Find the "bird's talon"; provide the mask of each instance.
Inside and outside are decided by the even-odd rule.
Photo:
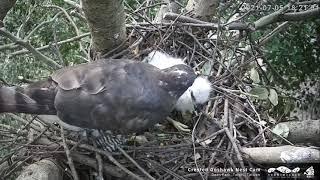
[[[188,127],[188,126],[180,122],[174,120],[170,118],[167,118],[170,123],[177,129],[180,131],[185,132],[191,132],[191,131]]]

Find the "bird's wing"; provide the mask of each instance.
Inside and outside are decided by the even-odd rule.
[[[65,90],[69,90],[81,88],[84,91],[90,94],[96,94],[106,89],[106,82],[109,77],[111,79],[115,77],[114,72],[119,72],[119,69],[123,68],[126,64],[131,62],[127,60],[111,60],[103,59],[101,60],[85,64],[82,64],[74,66],[64,68],[57,71],[51,76],[52,80],[56,82],[61,89]]]
[[[110,60],[105,63],[101,62],[93,63],[67,68],[59,71],[51,77],[57,83],[59,88],[55,100],[55,105],[59,117],[67,123],[82,127],[101,129],[118,130],[123,133],[130,132],[136,132],[144,130],[163,119],[171,110],[172,98],[163,90],[158,85],[158,78],[159,69],[144,63],[137,63],[133,61],[125,60]]]

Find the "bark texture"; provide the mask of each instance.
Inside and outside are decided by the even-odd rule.
[[[61,180],[63,179],[63,175],[61,170],[62,169],[58,167],[54,161],[55,160],[48,159],[44,159],[42,160],[32,164],[25,168],[17,179],[18,180]]]
[[[208,21],[212,21],[213,17],[216,15],[218,6],[219,6],[219,0],[189,0],[187,5],[186,7],[187,11],[190,11],[193,17],[197,18],[201,20]]]
[[[263,147],[247,148],[243,148],[242,150],[248,157],[251,161],[259,164],[263,164],[288,163],[319,163],[320,161],[320,152],[319,150],[306,147],[301,147],[291,146],[287,145],[289,146],[269,147]]]
[[[304,121],[295,121],[279,123],[279,124],[286,125],[289,129],[289,134],[287,138],[290,142],[295,143],[311,143],[316,145],[320,145],[320,120],[308,120]]]
[[[157,13],[155,18],[154,21],[156,23],[164,23],[169,22],[168,20],[164,19],[164,15],[169,12],[175,13],[179,14],[180,12],[180,8],[181,8],[178,4],[178,3],[173,0],[165,0],[163,1],[167,4],[166,5],[162,5]]]
[[[94,51],[98,56],[116,48],[124,42],[126,38],[125,17],[123,1],[119,0],[82,0],[82,8],[84,12],[89,25],[92,36],[93,48]]]

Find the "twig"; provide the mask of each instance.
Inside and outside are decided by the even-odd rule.
[[[196,168],[200,169],[199,168],[197,161],[196,154],[195,141],[196,143],[195,138],[195,131],[198,124],[200,120],[201,116],[200,114],[192,130],[192,140],[193,150],[193,154],[194,160],[196,167]],[[204,176],[200,170],[199,172],[198,172],[202,179],[204,180]]]
[[[75,180],[79,180],[79,179],[76,169],[74,165],[73,160],[71,157],[71,154],[66,142],[66,140],[64,136],[64,133],[63,126],[64,125],[60,124],[61,132],[61,137],[63,142],[63,146],[65,150],[66,155],[68,160],[68,164],[71,170],[72,175],[74,179]]]
[[[79,36],[81,34],[77,26],[66,10],[64,8],[54,5],[50,5],[46,6],[46,7],[59,9],[66,17],[69,22],[70,22],[72,27],[73,27],[75,31],[77,36]],[[81,41],[77,42],[79,43],[80,50],[85,54],[87,53],[82,45]]]
[[[150,159],[147,159],[148,163],[149,161],[150,163],[155,165],[162,169],[164,171],[168,173],[174,177],[180,180],[186,180],[186,178],[182,177],[178,174],[176,172],[172,171],[171,170],[164,167],[162,165],[155,161]]]
[[[0,34],[8,38],[14,42],[20,45],[25,48],[30,52],[38,59],[43,61],[54,68],[60,68],[63,67],[50,58],[44,55],[39,51],[32,46],[29,42],[23,40],[16,37],[7,31],[3,28],[0,28]]]
[[[83,155],[79,153],[72,153],[71,155],[74,161],[78,162],[79,163],[84,164],[93,168],[96,168],[96,163],[95,159],[88,157],[90,156]],[[104,172],[112,176],[117,177],[123,177],[126,175],[120,170],[122,169],[118,168],[117,167],[107,163],[103,163],[103,165],[102,167]]]
[[[126,173],[132,177],[138,180],[142,180],[144,179],[140,177],[135,174],[122,165],[115,159],[113,157],[109,152],[100,150],[100,149],[95,148],[92,146],[90,146],[85,144],[81,144],[80,143],[79,148],[81,148],[95,152],[99,153],[105,156],[113,163]],[[70,144],[74,145],[78,143],[68,140],[65,141],[69,144]]]
[[[22,161],[20,162],[19,160],[19,164],[17,161],[17,165],[13,168],[12,169],[10,168],[8,169],[11,169],[9,172],[2,176],[4,177],[1,178],[6,179],[10,176],[10,175],[14,173],[22,166],[29,160],[34,157],[32,156],[30,156],[26,158]],[[12,166],[14,166],[13,164]]]
[[[247,100],[248,103],[251,107],[256,115],[258,119],[259,125],[260,129],[259,127],[259,132],[262,132],[264,131],[262,125],[262,121],[260,115],[256,110],[256,109],[248,97]],[[264,146],[266,145],[266,140],[263,132],[262,134],[262,135]]]
[[[64,0],[64,2],[75,8],[80,12],[82,11],[82,9],[81,5],[73,1],[69,0]]]
[[[259,45],[262,46],[264,45],[272,39],[284,29],[289,26],[289,22],[287,22],[289,21],[285,22],[280,25],[272,31],[265,36],[260,39],[259,41]]]
[[[205,24],[211,24],[213,26],[217,27],[217,25],[215,24],[203,21],[193,18],[179,14],[168,12],[170,13],[165,13],[163,18],[167,20],[174,20],[180,22],[188,23]]]
[[[23,39],[28,40],[31,36],[32,35],[39,29],[43,26],[52,22],[56,20],[62,13],[63,12],[59,12],[55,15],[54,16],[54,17],[47,21],[44,21],[42,22],[34,28],[33,27],[32,31]]]
[[[130,161],[145,175],[149,178],[149,179],[154,180],[156,179],[152,177],[149,173],[144,170],[146,169],[144,169],[133,159],[124,151],[121,147],[117,146],[117,149]]]
[[[98,175],[97,179],[99,180],[103,180],[103,162],[102,158],[100,154],[96,152],[95,155],[97,162],[97,167]],[[93,145],[96,149],[97,147],[96,141],[92,141],[93,143]]]
[[[229,100],[227,97],[224,102],[224,114],[223,127],[228,127],[228,123],[229,119],[228,121],[229,117]]]
[[[226,134],[228,137],[231,143],[236,154],[236,155],[241,167],[242,168],[244,169],[245,168],[241,153],[240,152],[236,143],[236,141],[231,134],[228,128],[226,126],[224,129]]]
[[[68,43],[79,40],[85,37],[90,36],[90,33],[83,33],[83,34],[64,40],[57,42],[57,45],[59,45],[63,44]],[[26,54],[31,52],[27,50],[21,50],[10,54],[12,56],[13,56],[21,55]],[[37,52],[38,51],[44,50],[50,48],[50,45],[46,45],[41,47],[36,48]]]

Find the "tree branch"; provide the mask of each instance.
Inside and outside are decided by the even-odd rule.
[[[280,16],[280,20],[285,21],[299,21],[308,19],[313,18],[319,18],[320,16],[320,8],[317,8],[309,10],[305,11],[292,13],[286,13]]]
[[[64,2],[75,8],[80,12],[82,12],[82,6],[79,4],[73,1],[69,0],[64,0]]]
[[[264,45],[271,40],[278,34],[283,30],[289,26],[289,22],[287,21],[283,23],[276,28],[272,31],[263,37],[259,40],[259,45],[262,46]]]
[[[54,5],[50,5],[46,6],[46,7],[59,9],[66,17],[67,19],[71,24],[75,31],[77,36],[81,35],[80,34],[80,32],[76,24],[65,9],[61,7]],[[78,44],[79,43],[80,50],[85,54],[87,53],[82,45],[82,44],[79,40]]]
[[[57,63],[52,59],[46,56],[36,49],[27,41],[25,41],[21,39],[16,37],[9,32],[4,29],[5,28],[0,28],[0,35],[4,36],[8,38],[12,41],[16,43],[25,48],[36,57],[36,58],[45,62],[49,65],[55,68],[61,68],[62,66]]]
[[[90,36],[90,33],[83,33],[83,34],[64,40],[57,42],[57,45],[59,45],[72,42],[75,41],[76,41],[85,37]],[[21,55],[26,54],[31,52],[27,50],[21,50],[10,54],[12,56],[13,56]],[[46,45],[41,47],[36,48],[37,51],[39,51],[47,49],[51,47],[50,45]]]
[[[186,7],[186,8],[189,13],[190,11],[193,16],[202,20],[211,21],[217,13],[217,8],[219,5],[219,1],[217,0],[189,0]]]
[[[317,8],[313,9],[305,11],[292,13],[283,13],[283,9],[280,10],[270,14],[261,18],[255,22],[254,23],[256,29],[261,29],[270,24],[281,21],[299,21],[314,18],[319,18],[320,12],[320,8]]]

